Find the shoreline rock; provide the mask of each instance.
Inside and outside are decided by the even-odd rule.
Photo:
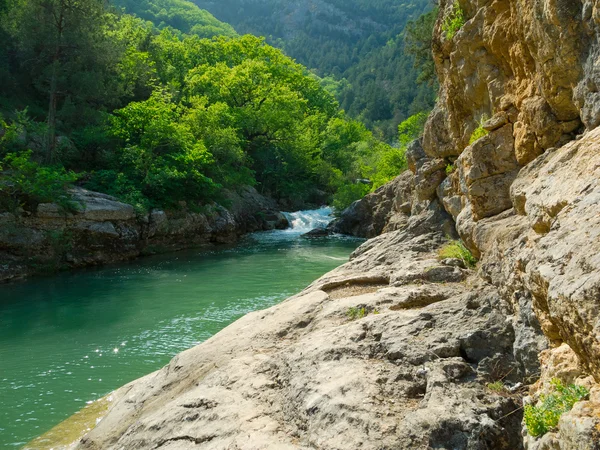
[[[486,442],[499,442],[498,449],[521,449],[519,396],[502,396],[487,389],[486,384],[504,375],[513,382],[521,381],[523,372],[515,358],[515,337],[510,311],[491,285],[479,281],[474,273],[439,263],[435,251],[445,239],[437,230],[437,214],[430,214],[428,218],[411,219],[407,229],[388,233],[360,247],[349,262],[315,282],[303,292],[268,310],[250,313],[204,343],[175,357],[166,367],[116,391],[108,414],[75,446],[80,449],[183,448],[327,449],[432,448],[451,444],[454,448],[483,448]],[[433,281],[428,281],[432,267],[449,267]],[[362,316],[353,319],[347,312],[353,308],[365,311]],[[463,275],[458,280],[453,276],[455,269]]]
[[[133,207],[111,196],[78,188],[73,189],[73,200],[79,207],[77,212],[64,214],[55,203],[39,204],[35,212],[0,213],[0,282],[16,280],[38,273],[106,264],[134,259],[141,256],[217,244],[230,244],[236,242],[243,234],[262,230],[283,229],[289,225],[284,215],[278,211],[275,202],[259,194],[252,187],[246,187],[237,192],[227,192],[226,197],[230,205],[227,209],[215,203],[206,206],[203,212],[191,212],[184,207],[176,211],[153,210],[143,217],[138,217]]]

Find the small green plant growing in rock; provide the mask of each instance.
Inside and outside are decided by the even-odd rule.
[[[487,388],[491,391],[498,393],[504,392],[506,389],[502,381],[495,381],[497,382],[489,383],[487,384]]]
[[[458,1],[455,1],[452,8],[452,12],[446,16],[442,24],[442,30],[445,34],[446,40],[451,40],[462,27],[466,22],[463,11]]]
[[[448,244],[441,248],[438,255],[440,260],[452,258],[453,259],[458,259],[462,260],[466,267],[470,267],[471,268],[475,266],[477,262],[477,260],[472,254],[465,246],[462,242],[455,240],[451,240]]]
[[[451,175],[455,170],[455,166],[452,164],[447,164],[445,171],[446,175]]]
[[[573,384],[565,386],[560,380],[555,379],[551,382],[554,392],[547,395],[542,395],[540,398],[539,406],[531,405],[526,405],[524,411],[524,420],[529,434],[535,437],[538,437],[557,427],[560,417],[565,413],[571,410],[575,403],[584,399],[589,395],[589,390],[581,386],[577,386]]]
[[[360,308],[354,307],[350,307],[352,308],[349,308],[346,314],[347,316],[351,321],[363,318],[369,313],[367,311],[365,307]]]
[[[489,132],[484,128],[484,124],[488,119],[488,117],[484,115],[481,119],[477,128],[472,133],[469,141],[469,145],[471,145],[478,140],[485,136],[489,134]]]

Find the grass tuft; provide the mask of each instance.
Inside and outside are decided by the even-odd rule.
[[[445,246],[441,248],[438,255],[440,260],[451,258],[454,259],[458,259],[462,260],[466,267],[474,268],[477,263],[477,260],[472,254],[465,246],[462,242],[455,240],[451,241]]]
[[[349,308],[346,314],[347,316],[351,321],[363,318],[368,315],[367,309],[363,307],[363,308],[362,308],[353,307]]]
[[[489,383],[487,384],[487,388],[491,391],[498,393],[504,392],[506,389],[502,381],[495,381],[497,382]]]
[[[478,140],[489,134],[489,132],[485,129],[484,128],[484,124],[488,119],[488,118],[485,114],[481,119],[477,128],[472,133],[469,141],[469,145],[471,145]]]

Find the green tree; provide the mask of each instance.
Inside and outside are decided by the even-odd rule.
[[[114,54],[107,45],[104,30],[106,16],[102,0],[17,0],[11,9],[5,21],[6,27],[17,45],[24,70],[32,72],[34,85],[47,101],[47,122],[46,159],[50,162],[54,160],[58,111],[60,106],[76,104],[81,100],[92,100],[108,94],[103,85],[105,71],[110,65],[106,59]]]
[[[437,6],[429,12],[420,16],[416,21],[412,21],[407,24],[405,37],[406,47],[406,52],[414,57],[414,66],[420,72],[417,81],[421,83],[426,83],[433,86],[437,80],[432,52],[432,44],[433,32],[436,20],[440,10]]]

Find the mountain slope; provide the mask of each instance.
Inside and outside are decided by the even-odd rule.
[[[364,0],[312,0],[308,2],[298,2],[286,0],[194,0],[200,7],[208,10],[219,19],[232,24],[238,32],[266,36],[269,42],[282,48],[291,56],[323,77],[331,75],[341,83],[336,90],[336,96],[344,108],[354,117],[359,117],[373,128],[379,128],[388,139],[395,136],[397,123],[412,114],[432,106],[434,98],[433,90],[429,87],[416,85],[417,72],[412,66],[412,58],[404,55],[402,33],[407,22],[416,19],[432,5],[430,0],[401,1],[387,0],[370,1]]]
[[[231,25],[220,21],[207,11],[198,8],[191,2],[184,0],[115,0],[114,5],[118,7],[124,8],[127,13],[135,15],[145,20],[151,21],[159,28],[171,27],[184,33],[197,35],[203,38],[209,38],[220,35],[229,36],[235,36],[236,32]]]

